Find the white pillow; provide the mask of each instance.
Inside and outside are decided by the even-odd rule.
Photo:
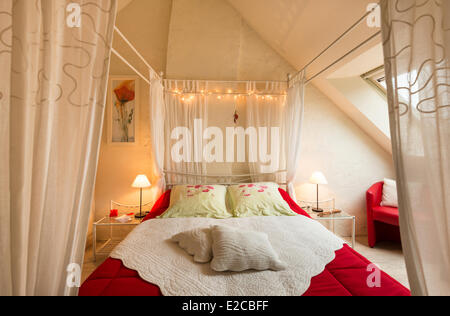
[[[206,263],[211,261],[212,257],[212,243],[211,232],[210,228],[199,228],[193,230],[180,233],[172,237],[172,241],[178,243],[181,248],[194,257],[194,261],[198,263]]]
[[[226,226],[213,226],[211,233],[213,242],[212,246],[213,256],[211,263],[211,268],[215,271],[219,272],[230,271],[239,272],[247,270],[256,270],[260,271],[267,270],[272,270],[277,271],[285,269],[286,265],[281,261],[269,242],[268,235],[261,232],[245,231],[236,229]]]
[[[394,180],[388,179],[384,179],[383,191],[382,198],[381,206],[398,207],[398,199],[397,194],[396,181]]]

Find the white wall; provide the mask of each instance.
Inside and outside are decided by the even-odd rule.
[[[271,48],[247,25],[239,14],[224,0],[173,0],[167,55],[167,77],[178,79],[244,80],[286,80],[288,73],[293,71],[292,67]]]
[[[312,85],[306,88],[304,125],[302,135],[302,153],[297,181],[297,197],[306,200],[316,200],[315,186],[306,183],[314,171],[322,171],[327,178],[329,185],[321,187],[320,199],[326,199],[334,196],[336,200],[336,207],[356,216],[357,220],[357,233],[364,236],[367,231],[366,224],[365,191],[374,183],[381,180],[385,177],[394,177],[395,173],[391,156],[385,151],[366,134],[331,101]],[[347,226],[344,234],[349,234],[351,226]]]

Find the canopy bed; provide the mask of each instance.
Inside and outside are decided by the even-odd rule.
[[[386,295],[407,296],[411,292],[348,246],[310,218],[308,214],[297,205],[293,183],[299,164],[304,92],[304,85],[314,78],[306,80],[304,69],[284,82],[210,81],[162,79],[162,74],[157,74],[121,32],[115,27],[116,31],[144,62],[149,70],[149,78],[143,75],[115,50],[111,50],[150,86],[151,117],[159,118],[151,121],[152,144],[160,181],[157,185],[163,193],[142,223],[114,250],[112,255],[82,285],[79,292],[80,296],[107,295],[159,296],[164,295],[301,295],[310,296],[323,295],[356,296]],[[182,233],[181,226],[200,229],[221,224],[253,229],[266,234],[274,244],[281,257],[287,264],[283,271],[272,271],[216,272],[204,265],[195,264],[189,257],[167,241],[177,233]],[[279,199],[288,207],[292,221],[282,214],[272,216],[244,216],[216,217],[207,215],[178,218],[166,215],[172,210],[174,191],[184,186],[188,193],[179,202],[187,203],[191,188],[206,186],[205,194],[217,185],[222,185],[227,192],[233,187],[276,186],[276,193],[270,197]],[[214,118],[211,114],[220,115],[208,108],[212,104],[216,105],[226,102],[234,106],[234,128],[227,130],[234,142],[225,147],[222,141],[214,143],[221,134],[220,129],[203,130]],[[208,170],[208,162],[228,164],[227,172],[220,176],[212,175]],[[232,171],[235,155],[239,162],[247,162],[249,172],[245,174]],[[254,148],[245,143],[246,136],[252,140],[262,138],[266,143],[260,148]],[[328,244],[325,256],[320,258],[321,243]],[[310,239],[303,229],[310,229],[311,234],[318,234],[318,238]],[[230,154],[222,154],[218,148],[234,148]],[[239,151],[239,134],[243,137],[244,150]],[[377,33],[351,51],[346,56],[375,37]],[[285,250],[295,246],[304,250],[298,252]],[[245,115],[242,121],[238,109],[241,104]],[[212,278],[218,286],[207,288]],[[211,139],[211,143],[204,146],[203,137]],[[138,241],[142,241],[148,246],[140,248]],[[271,152],[278,156],[270,156],[267,149],[271,145]],[[242,197],[251,196],[242,190]],[[296,229],[292,224],[298,222],[300,226]],[[258,162],[257,156],[267,158]],[[152,229],[161,233],[152,235]],[[273,284],[269,288],[263,284]],[[237,134],[238,142],[234,143]]]

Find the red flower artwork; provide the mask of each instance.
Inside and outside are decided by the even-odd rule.
[[[114,90],[115,96],[116,94],[117,99],[120,103],[124,103],[132,101],[135,99],[135,84],[134,80],[126,80],[128,81],[124,81]]]
[[[129,134],[128,129],[134,118],[134,109],[128,110],[127,105],[131,101],[135,100],[135,80],[127,80],[121,82],[118,87],[114,89],[114,93],[117,99],[115,105],[119,118],[118,120],[121,126],[122,132],[122,142],[129,142]]]

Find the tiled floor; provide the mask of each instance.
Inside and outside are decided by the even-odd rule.
[[[404,285],[409,288],[408,280],[402,250],[400,244],[387,242],[378,243],[376,247],[372,249],[368,246],[367,237],[361,236],[356,238],[356,243],[355,250],[371,261],[379,266],[384,271]],[[85,254],[85,261],[82,272],[82,282],[105,260],[107,256],[98,257],[96,262],[93,261],[92,250],[90,247]]]

